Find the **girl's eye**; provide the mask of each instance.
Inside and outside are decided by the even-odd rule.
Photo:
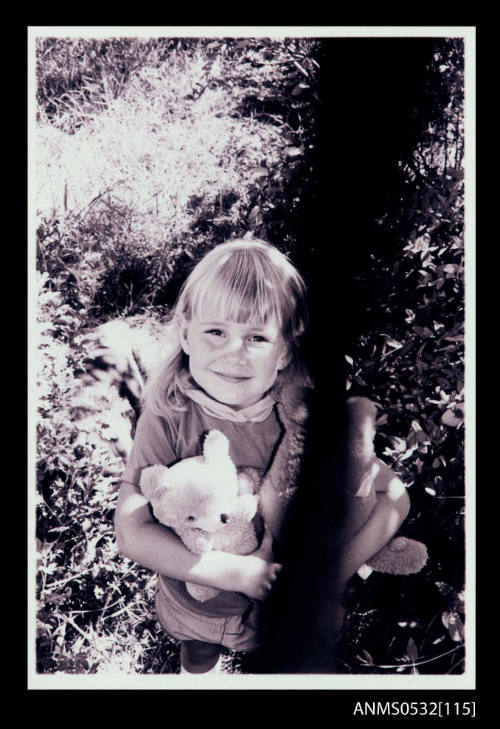
[[[259,343],[266,342],[268,341],[264,336],[260,335],[253,335],[250,337],[251,341],[253,341]]]
[[[208,331],[205,333],[210,334],[216,336],[223,336],[223,334],[222,330],[218,329],[214,329],[210,330],[206,330]]]

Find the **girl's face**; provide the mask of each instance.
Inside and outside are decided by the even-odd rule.
[[[278,372],[286,366],[290,359],[285,341],[277,321],[271,321],[265,324],[249,323],[240,323],[215,317],[208,312],[182,323],[180,329],[182,348],[189,357],[189,367],[191,376],[206,393],[219,402],[229,405],[235,409],[240,409],[253,404],[260,400],[275,382]]]

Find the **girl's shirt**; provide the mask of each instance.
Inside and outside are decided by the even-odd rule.
[[[266,418],[260,422],[233,422],[207,414],[198,403],[188,400],[186,412],[172,411],[168,419],[145,409],[138,421],[133,447],[123,475],[125,481],[138,484],[142,469],[151,465],[159,464],[168,466],[178,460],[201,454],[203,438],[207,431],[217,428],[227,436],[230,446],[229,455],[238,467],[252,467],[264,474],[270,464],[284,431],[274,407]],[[211,616],[225,616],[242,614],[250,607],[251,601],[243,594],[223,590],[213,599],[202,602],[196,600],[188,593],[184,582],[160,574],[160,582],[165,581],[181,603],[189,609]]]

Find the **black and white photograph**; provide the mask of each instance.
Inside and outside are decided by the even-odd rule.
[[[273,26],[28,26],[28,102],[30,382],[28,688],[37,689],[405,689],[390,711],[403,715],[413,689],[475,689],[475,221],[474,216],[475,28],[458,26]],[[424,712],[449,717],[473,716],[474,703],[441,701]]]

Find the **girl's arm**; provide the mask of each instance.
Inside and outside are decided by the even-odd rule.
[[[339,576],[340,584],[345,584],[357,571],[360,567],[390,541],[408,515],[410,504],[409,498],[405,486],[390,468],[384,462],[377,460],[380,467],[375,482],[375,489],[377,493],[376,505],[367,521],[342,549],[339,566]]]
[[[197,556],[186,548],[174,532],[155,521],[150,512],[147,501],[136,486],[123,480],[121,484],[115,515],[115,531],[118,548],[127,557],[145,567],[175,579],[189,581],[223,590],[241,592],[252,598],[263,599],[271,587],[281,566],[271,561],[270,537],[266,536],[261,546],[250,555],[236,555],[219,551],[211,551]]]

